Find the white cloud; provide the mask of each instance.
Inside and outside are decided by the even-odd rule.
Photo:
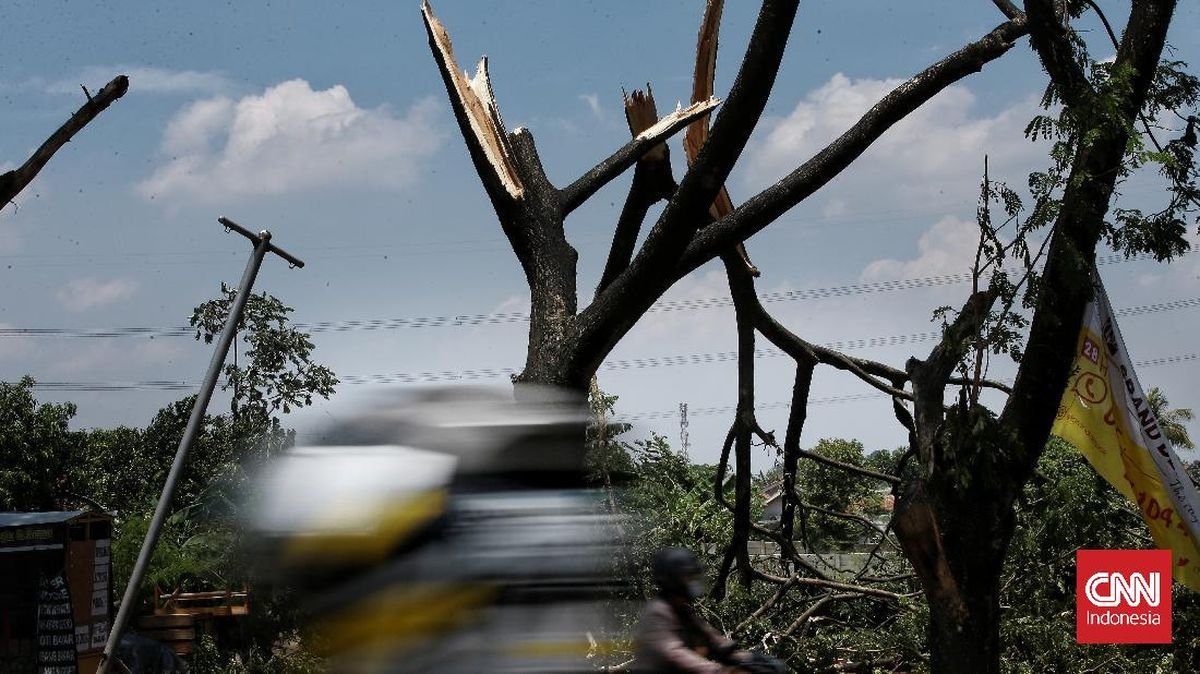
[[[49,93],[73,95],[82,93],[80,85],[84,85],[94,92],[120,73],[129,76],[131,89],[138,93],[189,94],[213,94],[234,89],[233,82],[220,73],[208,71],[184,70],[173,70],[150,66],[116,65],[112,66],[89,66],[73,76],[50,82],[33,80],[29,83]]]
[[[585,102],[591,112],[597,120],[602,121],[606,120],[605,112],[600,104],[598,94],[594,93],[582,94],[578,97]]]
[[[1028,97],[994,113],[981,113],[976,108],[976,96],[964,85],[950,86],[883,134],[854,166],[830,186],[839,198],[846,199],[846,190],[855,193],[849,202],[878,206],[882,203],[928,204],[930,197],[974,199],[982,172],[984,154],[989,157],[993,177],[1020,185],[1032,162],[1045,152],[1023,138],[1023,128],[1037,110],[1036,98]],[[806,95],[786,118],[764,121],[765,138],[753,144],[746,162],[748,182],[757,187],[772,183],[800,165],[855,123],[868,109],[901,83],[899,79],[852,79],[837,73],[824,85]],[[867,185],[873,188],[868,199],[862,198]]]
[[[123,339],[105,339],[101,340],[87,340],[87,344],[76,344],[66,349],[60,348],[53,352],[46,353],[42,359],[46,371],[55,377],[76,378],[87,380],[135,380],[142,377],[154,377],[152,373],[187,357],[189,346],[194,353],[198,350],[193,345],[165,339],[128,341]]]
[[[862,272],[863,281],[917,278],[931,276],[958,274],[970,271],[978,243],[979,229],[976,223],[966,221],[948,215],[932,225],[917,241],[918,255],[910,260],[882,259],[870,263]]]
[[[182,109],[167,125],[161,149],[169,160],[136,188],[144,198],[183,197],[202,200],[241,195],[278,194],[327,186],[363,186],[393,188],[409,186],[420,172],[420,164],[436,151],[442,138],[434,119],[438,108],[432,98],[415,103],[402,118],[385,108],[365,109],[356,105],[343,85],[316,92],[305,80],[295,79],[270,87],[260,95],[248,95],[236,101],[226,97],[215,97],[195,102]]]
[[[102,307],[131,297],[137,291],[137,282],[125,279],[115,279],[108,281],[102,281],[91,277],[72,280],[56,292],[56,298],[69,311],[80,312]]]

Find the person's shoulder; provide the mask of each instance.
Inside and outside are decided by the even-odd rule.
[[[670,604],[665,600],[660,597],[655,597],[646,603],[641,612],[643,618],[651,617],[660,618],[672,617],[674,612]]]

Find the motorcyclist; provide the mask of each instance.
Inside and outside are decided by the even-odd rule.
[[[744,667],[752,662],[751,654],[737,648],[737,644],[720,633],[697,614],[693,603],[704,593],[703,571],[693,552],[682,548],[668,548],[657,552],[652,564],[653,575],[659,594],[647,604],[641,613],[635,639],[635,659],[632,671],[645,674],[671,673],[692,674],[741,674],[750,671]]]

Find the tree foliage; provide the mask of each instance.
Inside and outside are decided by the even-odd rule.
[[[1147,402],[1166,438],[1176,447],[1193,450],[1195,446],[1185,424],[1194,420],[1194,414],[1191,408],[1170,408],[1168,399],[1158,387],[1153,387],[1147,393]]]
[[[226,375],[234,385],[232,413],[205,415],[183,469],[182,478],[136,601],[146,609],[154,586],[167,590],[199,591],[232,589],[252,580],[251,565],[242,553],[239,505],[253,467],[294,443],[294,432],[284,428],[280,415],[331,394],[337,381],[331,370],[311,359],[314,346],[308,335],[288,323],[291,309],[264,292],[249,299],[244,324],[248,363],[226,367]],[[33,394],[34,380],[26,377],[16,384],[0,383],[0,510],[55,510],[82,506],[107,510],[117,515],[113,549],[113,590],[122,594],[196,400],[193,395],[162,407],[145,428],[127,427],[73,431],[68,428],[76,406],[38,402]],[[203,672],[229,671],[232,662],[243,672],[315,671],[316,660],[299,648],[298,617],[292,597],[284,591],[255,595],[253,613],[217,642],[207,641],[192,671]],[[197,307],[192,315],[198,338],[211,341],[223,323],[233,292],[223,284],[221,297]]]
[[[35,381],[27,376],[16,383],[0,382],[0,510],[47,511],[60,509],[68,495],[65,476],[75,444],[75,436],[69,429],[70,420],[76,414],[76,407],[70,403],[38,403],[33,392]]]
[[[265,419],[278,411],[288,413],[294,408],[311,405],[316,396],[328,399],[338,382],[331,369],[312,361],[311,356],[314,346],[308,334],[289,325],[288,316],[294,310],[264,291],[248,298],[238,328],[247,345],[245,365],[230,363],[225,365],[223,389],[234,391],[233,410],[245,409]],[[190,325],[196,329],[196,338],[210,344],[220,333],[228,317],[237,289],[222,282],[220,297],[197,306],[190,319]]]

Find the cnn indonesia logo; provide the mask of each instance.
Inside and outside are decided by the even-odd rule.
[[[1171,591],[1172,553],[1168,550],[1077,550],[1077,642],[1082,643],[1126,643],[1163,644],[1171,642]]]

